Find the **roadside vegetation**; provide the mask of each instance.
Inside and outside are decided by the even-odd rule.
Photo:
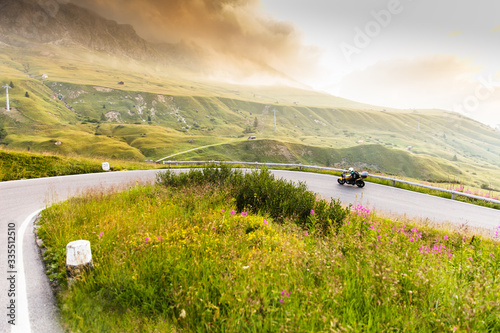
[[[210,332],[262,331],[273,332],[351,331],[359,332],[403,331],[407,332],[500,331],[499,272],[500,265],[499,228],[495,235],[483,236],[461,229],[438,228],[412,221],[395,221],[375,214],[362,206],[342,207],[338,201],[319,200],[302,185],[277,180],[266,170],[245,174],[221,166],[177,175],[168,171],[159,176],[155,185],[135,187],[124,192],[111,194],[93,190],[85,195],[53,206],[44,211],[39,222],[38,234],[43,240],[49,278],[60,286],[57,293],[65,329],[75,332],[205,331]],[[68,289],[65,274],[65,247],[68,242],[84,238],[91,242],[95,269],[87,273]]]
[[[5,181],[60,176],[103,172],[102,167],[102,160],[78,157],[74,158],[54,155],[52,155],[11,151],[0,149],[0,181]],[[110,160],[111,170],[113,171],[130,170],[147,169],[159,167],[159,165],[127,161],[118,161]]]

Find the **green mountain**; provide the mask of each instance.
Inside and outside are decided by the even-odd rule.
[[[491,128],[455,113],[433,110],[399,110],[363,104],[308,89],[271,68],[259,67],[266,75],[275,75],[277,84],[265,86],[253,86],[209,80],[204,72],[197,71],[205,64],[203,51],[194,46],[178,45],[154,45],[138,37],[132,27],[120,25],[74,5],[61,5],[56,16],[48,15],[33,3],[8,0],[0,4],[0,84],[5,85],[12,81],[14,88],[9,90],[11,110],[0,109],[0,143],[7,148],[106,158],[120,158],[137,160],[160,159],[177,154],[169,159],[272,161],[361,168],[373,171],[435,181],[458,181],[476,186],[500,188],[500,134]],[[21,22],[39,17],[34,28],[26,28]],[[0,98],[0,106],[7,104],[3,93]]]

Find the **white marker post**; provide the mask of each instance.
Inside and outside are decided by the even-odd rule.
[[[110,166],[108,162],[104,162],[103,164],[102,162],[102,168],[104,171],[108,171],[110,170]]]
[[[66,249],[66,270],[68,281],[68,285],[71,286],[74,282],[74,280],[87,270],[93,270],[93,264],[91,251],[90,242],[86,240],[79,240],[68,243]]]

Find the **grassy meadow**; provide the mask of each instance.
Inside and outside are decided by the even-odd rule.
[[[29,49],[6,46],[0,50],[1,84],[12,82],[10,111],[0,110],[0,144],[10,149],[48,152],[59,155],[140,161],[161,159],[173,155],[176,160],[233,160],[283,162],[354,168],[435,182],[459,183],[470,187],[500,189],[500,134],[492,129],[455,113],[433,110],[399,110],[358,103],[318,92],[298,88],[278,86],[253,86],[215,82],[170,68],[160,68],[156,65],[131,61],[108,55],[68,49],[60,46],[47,46]],[[276,110],[278,132],[274,132],[274,110]],[[5,95],[0,93],[0,106],[5,104]],[[247,139],[251,135],[258,138],[250,144]],[[42,74],[47,74],[48,78],[42,80]]]
[[[111,171],[136,170],[141,170],[161,167],[161,165],[119,160],[102,160],[78,157],[71,157],[46,154],[30,153],[0,149],[0,181],[6,181],[47,177],[51,177],[69,175],[94,173],[103,172],[102,167],[102,162],[109,162]]]
[[[393,331],[416,332],[492,332],[500,330],[500,310],[498,277],[500,265],[499,228],[495,235],[482,235],[469,230],[424,225],[416,221],[391,220],[361,206],[343,207],[336,201],[319,200],[301,184],[293,184],[275,179],[265,171],[243,175],[225,168],[209,168],[178,175],[167,172],[158,177],[156,185],[136,187],[120,193],[105,193],[94,190],[83,196],[52,206],[42,213],[38,231],[46,249],[44,253],[50,279],[58,283],[57,293],[64,327],[73,332],[305,332],[331,331],[372,332]],[[65,245],[76,239],[90,240],[95,270],[87,272],[68,289],[65,274]]]

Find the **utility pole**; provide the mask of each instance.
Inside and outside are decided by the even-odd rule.
[[[276,118],[276,114],[277,110],[275,109],[273,109],[274,115],[274,132],[277,133]]]
[[[6,85],[2,87],[6,89],[6,111],[10,111],[9,101],[9,97],[8,90],[12,88],[8,85]]]

